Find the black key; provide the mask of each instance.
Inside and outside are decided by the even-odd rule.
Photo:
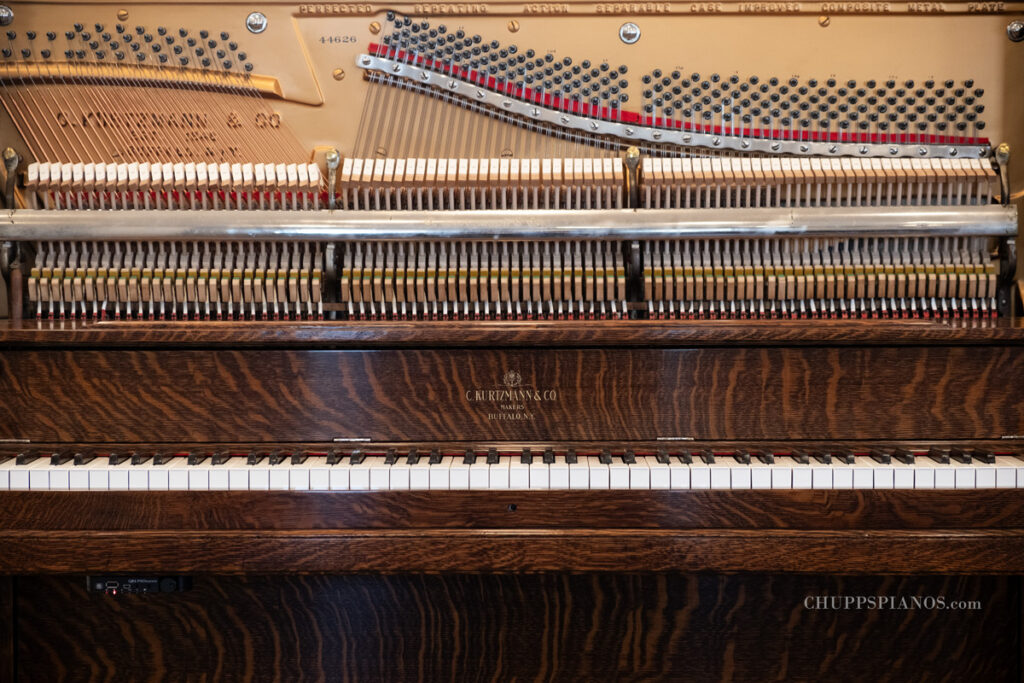
[[[296,452],[291,457],[291,465],[299,465],[304,464],[309,456],[308,453],[300,452]],[[218,464],[215,459],[214,465]]]
[[[622,459],[625,464],[636,464],[635,455],[633,451],[627,451],[622,455]]]
[[[365,459],[365,453],[360,450],[355,450],[350,455],[350,460],[352,465],[357,465],[362,463]]]
[[[16,459],[16,465],[21,466],[29,465],[40,457],[41,457],[39,452],[35,450],[25,451],[17,454]]]
[[[328,466],[332,466],[336,465],[340,463],[343,457],[337,449],[333,449],[329,451],[326,457],[326,462]]]
[[[705,464],[715,464],[715,457],[713,453],[710,449],[703,449],[699,456]]]
[[[230,454],[226,452],[220,451],[212,454],[211,461],[211,466],[220,466],[226,464],[230,459]],[[305,460],[305,456],[302,456],[303,461]]]
[[[282,451],[276,450],[269,454],[269,466],[276,466],[281,464],[287,460],[288,455]]]
[[[612,457],[610,451],[604,449],[599,455],[599,462],[602,464],[608,465],[612,464]]]
[[[907,465],[914,464],[915,460],[915,456],[910,452],[905,449],[899,448],[893,451],[892,456],[900,462]]]
[[[476,452],[471,449],[467,449],[463,459],[463,463],[467,465],[475,465],[477,457]]]
[[[533,458],[531,451],[527,448],[523,448],[520,458],[522,464],[532,464]]]
[[[769,453],[762,451],[751,451],[751,456],[762,463],[767,465],[774,464],[774,454]]]
[[[985,449],[975,449],[971,451],[971,457],[986,464],[995,464],[995,454]]]
[[[4,464],[15,457],[16,456],[4,454],[0,454],[0,465]]]
[[[952,448],[949,452],[949,457],[962,464],[968,465],[972,463],[972,458],[970,454],[959,448]]]
[[[805,465],[810,463],[808,454],[798,449],[792,449],[791,452],[790,457],[800,464],[805,464]]]
[[[664,450],[659,450],[655,457],[658,463],[663,464],[670,464],[670,459],[668,453]]]
[[[110,453],[108,457],[108,461],[110,466],[117,466],[124,462],[128,460],[130,456],[127,454]]]
[[[195,466],[199,465],[206,460],[206,456],[201,454],[189,453],[188,458],[188,466]]]
[[[389,448],[386,453],[384,461],[386,465],[391,466],[397,464],[398,456],[395,448]]]
[[[487,451],[487,457],[486,461],[488,465],[494,465],[500,463],[500,458],[499,454],[497,450],[492,448]]]
[[[940,464],[950,464],[950,459],[949,454],[936,447],[934,447],[929,450],[928,456],[936,462]]]
[[[677,453],[676,456],[680,462],[687,465],[692,464],[692,455],[688,452]]]
[[[83,466],[93,461],[96,457],[94,453],[83,453],[79,452],[74,454],[74,466]]]
[[[434,465],[441,464],[443,457],[438,449],[433,449],[430,454],[429,461],[428,461],[430,465]]]
[[[266,453],[250,453],[247,458],[247,466],[255,466],[259,464],[266,457]]]
[[[855,461],[855,457],[853,452],[848,449],[843,449],[833,454],[838,460],[844,464],[853,465]]]
[[[573,449],[569,449],[566,453],[566,460],[567,464],[578,464],[578,457],[576,451]]]
[[[415,465],[419,463],[420,456],[417,449],[413,448],[409,450],[407,457],[407,465]]]
[[[61,466],[72,460],[73,454],[67,450],[62,450],[51,454],[50,461],[51,466]]]
[[[813,451],[808,455],[813,459],[821,464],[825,464],[826,465],[831,464],[831,454],[826,452],[818,451]]]
[[[555,460],[555,456],[552,449],[546,449],[542,455],[542,459],[543,463],[549,465],[554,464]]]
[[[891,464],[891,456],[889,453],[885,453],[877,449],[872,449],[869,453],[869,457],[881,464]]]
[[[736,462],[740,464],[749,465],[751,461],[751,457],[749,453],[743,449],[739,449],[734,452],[732,456]]]
[[[132,456],[132,465],[134,466],[143,465],[151,459],[151,456],[139,453],[134,453]]]

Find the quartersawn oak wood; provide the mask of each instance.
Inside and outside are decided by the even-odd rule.
[[[330,531],[88,531],[62,532],[0,531],[0,573],[145,572],[176,573],[313,573],[531,572],[546,571],[612,572],[647,571],[774,572],[867,574],[958,573],[1024,573],[1024,530],[850,531],[733,530],[631,530],[524,529],[514,530],[420,529],[397,531],[375,529]]]
[[[985,345],[995,343],[1024,344],[1024,319],[1001,318],[992,320],[826,320],[586,321],[360,321],[356,322],[264,321],[118,321],[30,320],[19,322],[0,320],[0,345],[82,347],[111,345],[179,348],[229,345],[236,348],[286,346],[296,347],[325,346],[356,348],[417,347],[448,347],[617,346],[668,347],[744,344],[782,346],[830,344],[902,345],[937,344]]]
[[[178,594],[115,598],[86,592],[83,576],[19,579],[19,669],[24,681],[198,680],[365,681],[747,681],[892,681],[900,683],[943,681],[983,681],[994,683],[1019,680],[1020,580],[1008,577],[854,577],[662,575],[628,575],[197,577],[192,591]],[[803,607],[808,596],[942,597],[948,601],[979,601],[980,610],[814,610]]]
[[[912,346],[890,347],[843,346],[790,348],[723,347],[684,349],[441,349],[353,351],[322,350],[11,350],[0,354],[0,438],[50,442],[203,442],[330,441],[337,438],[391,441],[453,440],[648,440],[689,437],[700,440],[897,439],[995,439],[1024,432],[1024,381],[1024,355],[1014,346]],[[549,393],[555,400],[515,402],[467,399],[489,390],[504,390],[510,371],[516,388]],[[531,413],[532,419],[493,419],[508,414]]]
[[[510,529],[738,529],[843,530],[917,530],[1024,529],[1024,494],[1017,490],[873,491],[842,490],[660,491],[534,491],[291,492],[287,491],[45,492],[4,492],[0,497],[0,529],[7,531],[250,531],[269,530],[311,532],[319,530]]]

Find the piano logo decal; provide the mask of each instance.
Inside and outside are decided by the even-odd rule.
[[[464,394],[467,401],[473,404],[479,404],[485,411],[487,420],[506,421],[531,421],[535,419],[536,411],[542,404],[557,401],[559,395],[555,389],[544,389],[523,384],[523,375],[516,370],[510,368],[502,376],[499,383],[491,388],[483,388],[467,389]]]

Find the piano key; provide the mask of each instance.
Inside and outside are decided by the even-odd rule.
[[[309,489],[314,490],[321,491],[330,489],[330,469],[327,465],[327,458],[324,456],[310,456],[305,463],[309,468]]]
[[[833,457],[832,472],[832,486],[836,489],[854,489],[854,482],[853,465],[857,459],[851,454],[841,453],[839,457]]]
[[[650,488],[658,490],[671,488],[670,463],[667,458],[663,461],[657,457],[651,456],[645,456],[648,467],[650,471]]]
[[[946,464],[934,463],[934,488],[939,489],[951,489],[955,488],[955,469],[952,461]]]
[[[353,453],[354,454],[337,466],[342,467],[348,467],[349,471],[349,486],[350,490],[360,490],[364,491],[370,489],[370,462],[376,459]]]
[[[551,489],[565,490],[569,488],[569,466],[564,455],[555,455],[553,461],[549,466],[549,480]]]
[[[390,486],[391,490],[409,490],[410,486],[411,466],[408,462],[408,458],[400,458],[391,466],[390,479]]]
[[[678,458],[670,456],[669,471],[671,489],[689,489],[691,486],[691,480],[690,465],[683,462]]]
[[[934,459],[930,457],[924,458],[917,458],[912,466],[914,473],[914,489],[935,489],[935,471],[936,463]]]
[[[1006,456],[996,456],[995,460],[996,478],[996,488],[1013,488],[1017,487],[1017,466],[1022,462],[1016,459]]]
[[[974,461],[975,465],[975,488],[996,488],[996,470],[993,457],[993,463],[987,463],[975,457]]]
[[[743,458],[748,462],[735,462],[730,466],[731,474],[731,488],[737,490],[744,490],[752,488],[752,467],[749,461],[749,457]]]
[[[510,463],[508,458],[495,458],[489,454],[488,459],[490,462],[488,466],[489,470],[489,485],[492,490],[506,490],[510,488]],[[496,459],[498,462],[492,462]]]
[[[812,489],[812,468],[809,457],[805,454],[801,454],[797,457],[790,457],[792,469],[792,488],[797,489]]]
[[[897,457],[895,453],[892,461],[893,479],[893,488],[903,490],[915,488],[915,471],[913,467],[913,463],[916,459],[908,460],[902,456]]]
[[[532,462],[528,465],[529,475],[529,488],[534,489],[550,489],[550,479],[549,470],[550,466],[540,459],[534,458]]]
[[[775,464],[770,466],[771,474],[771,489],[791,489],[793,485],[793,461],[786,457],[782,456],[776,456]]]
[[[249,465],[247,462],[248,472],[248,482],[250,490],[270,490],[270,469],[266,457],[258,460],[256,465]]]
[[[250,490],[250,473],[246,457],[234,456],[229,458],[223,467],[227,467],[228,477],[228,486],[229,490]]]
[[[731,478],[731,468],[724,458],[716,460],[715,464],[709,466],[709,484],[711,489],[730,489],[732,485]]]
[[[350,484],[350,467],[346,458],[341,458],[334,464],[329,466],[329,486],[330,490],[349,490]],[[328,457],[327,462],[330,462],[332,458]]]
[[[201,464],[193,464],[189,462],[187,467],[188,473],[188,484],[189,490],[209,490],[210,486],[210,458],[204,458]]]
[[[600,456],[587,456],[587,460],[590,473],[590,489],[608,489],[610,486],[610,478],[609,469],[610,465],[602,462]]]
[[[439,463],[429,465],[429,486],[430,490],[450,490],[450,469],[454,458],[451,456],[442,456]]]
[[[771,469],[773,465],[766,464],[763,456],[753,458],[750,468],[751,478],[751,488],[754,489],[764,490],[772,488],[772,474]]]
[[[853,471],[853,489],[870,489],[874,488],[874,469],[875,461],[871,458],[867,456],[856,456],[854,460]]]
[[[10,490],[29,490],[30,486],[29,465],[18,465],[16,460],[8,461],[13,465],[8,469],[9,475],[9,486]]]
[[[268,457],[269,485],[269,490],[288,490],[290,487],[290,458],[279,452],[277,452]]]
[[[111,458],[108,462],[109,482],[109,490],[130,490],[129,474],[131,466],[131,462],[130,458],[124,457],[117,464],[113,464],[115,459]]]
[[[711,472],[710,467],[707,463],[705,458],[694,458],[692,464],[689,466],[690,470],[690,485],[691,489],[707,490],[711,488]]]
[[[609,489],[628,489],[630,486],[630,466],[619,457],[613,457],[611,464],[608,465],[609,479]]]
[[[106,458],[96,457],[86,465],[80,467],[87,471],[88,477],[88,486],[89,490],[109,490],[109,476],[108,463]],[[187,473],[185,476],[185,488],[187,491]]]
[[[874,475],[874,489],[893,489],[895,473],[892,458],[882,459],[874,458],[875,461],[873,469]]]
[[[308,463],[308,458],[302,458],[297,462],[293,459],[289,459],[287,464],[288,478],[288,486],[289,490],[310,490],[310,467]]]
[[[530,485],[530,465],[523,462],[521,458],[505,458],[508,460],[509,488],[516,490],[522,490],[529,489]]]
[[[14,458],[8,458],[0,461],[0,490],[10,490],[10,471],[16,466],[16,462]]]
[[[816,489],[832,489],[834,482],[834,472],[836,465],[831,464],[827,465],[822,465],[812,466],[811,471],[811,488]]]
[[[470,465],[464,462],[464,456],[453,456],[450,469],[449,480],[449,485],[451,490],[469,490]]]
[[[430,487],[430,468],[429,459],[421,457],[413,464],[409,466],[410,470],[410,490],[428,490]]]
[[[629,465],[629,488],[642,490],[651,488],[651,471],[645,456],[638,456],[632,455],[633,463]]]
[[[489,472],[491,466],[487,463],[486,458],[477,457],[473,464],[469,465],[469,488],[472,490],[485,490],[491,488]]]
[[[233,459],[224,455],[216,457],[211,457],[206,465],[209,471],[208,480],[209,490],[230,490],[230,472],[229,465]]]
[[[387,464],[384,456],[368,456],[365,461],[365,465],[369,469],[368,490],[390,490],[390,481],[391,465]]]
[[[954,476],[954,487],[957,489],[972,489],[976,487],[976,465],[972,459],[967,458],[963,460],[954,460],[953,464]]]
[[[587,456],[578,456],[576,462],[568,465],[569,475],[569,489],[590,489],[590,470]]]

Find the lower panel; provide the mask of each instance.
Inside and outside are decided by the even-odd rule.
[[[804,576],[616,575],[261,577],[196,577],[193,591],[177,594],[113,597],[86,592],[84,577],[34,577],[17,579],[19,681],[199,680],[490,681],[730,680],[743,681],[1015,681],[1020,672],[1020,579],[1007,577],[808,577]],[[922,601],[910,609],[833,608],[846,597]]]

